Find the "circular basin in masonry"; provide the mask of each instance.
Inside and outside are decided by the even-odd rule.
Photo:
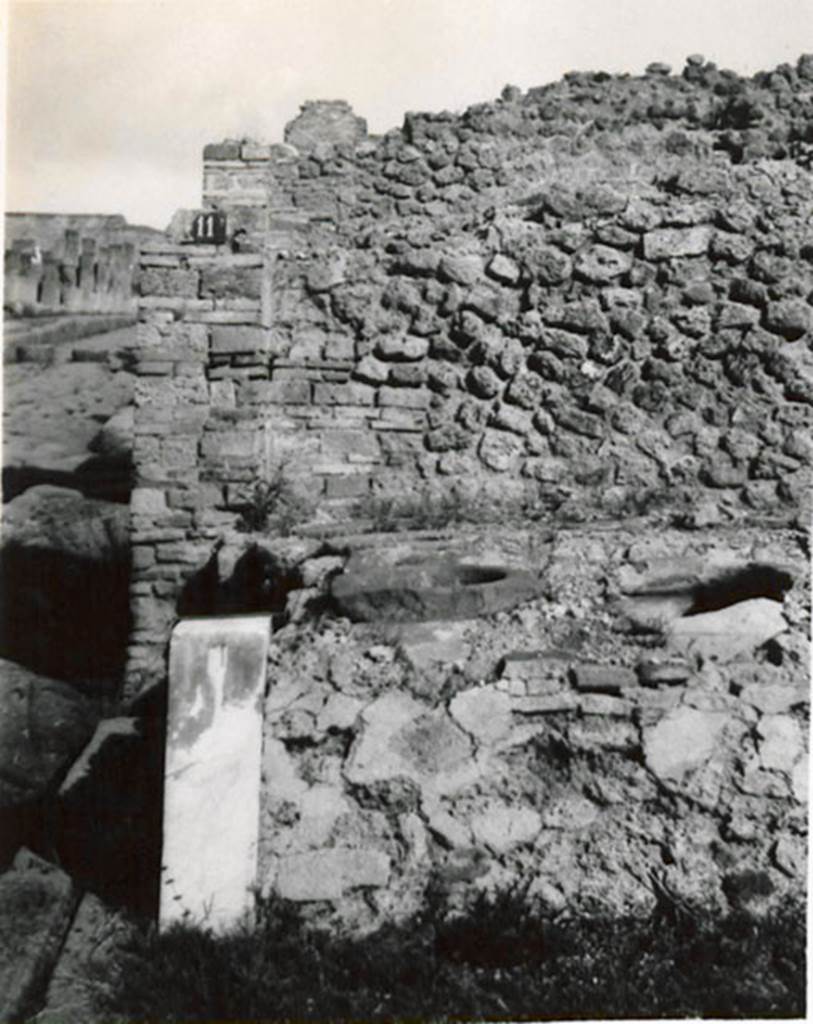
[[[541,586],[538,575],[527,571],[500,565],[482,565],[447,557],[429,557],[423,555],[404,558],[392,564],[381,564],[362,558],[351,557],[342,574],[333,579],[332,595],[339,612],[355,621],[411,622],[448,619],[465,619],[483,616],[510,609],[536,596]]]

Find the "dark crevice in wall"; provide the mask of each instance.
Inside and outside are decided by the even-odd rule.
[[[771,566],[752,564],[699,585],[693,591],[693,603],[685,615],[689,616],[724,609],[740,602],[756,598],[767,598],[781,602],[786,592],[793,586],[793,579],[789,573]]]

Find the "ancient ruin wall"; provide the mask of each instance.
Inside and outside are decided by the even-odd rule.
[[[407,115],[402,129],[371,139],[345,104],[312,105],[288,128],[285,145],[227,142],[206,148],[204,206],[227,214],[230,246],[219,249],[166,241],[143,248],[140,273],[141,360],[136,447],[134,625],[130,686],[163,669],[163,652],[184,580],[206,561],[219,531],[236,523],[255,483],[283,466],[323,507],[381,495],[459,492],[465,500],[523,503],[579,516],[591,504],[614,516],[634,512],[642,496],[666,492],[673,509],[693,508],[703,492],[727,515],[793,513],[807,491],[811,400],[811,191],[803,140],[811,61],[746,83],[691,61],[678,79],[655,67],[641,80],[582,74],[525,95],[507,88],[500,100],[457,115]],[[769,115],[769,127],[750,128],[741,109],[753,92]],[[175,224],[179,240],[192,221],[186,213]],[[321,143],[312,125],[323,114]]]

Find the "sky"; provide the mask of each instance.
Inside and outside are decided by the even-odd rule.
[[[22,211],[124,213],[130,222],[165,227],[175,209],[200,205],[202,147],[229,136],[281,141],[284,127],[307,99],[347,99],[376,134],[400,125],[407,110],[462,110],[470,104],[496,98],[507,82],[525,89],[557,79],[567,70],[641,71],[653,60],[667,61],[679,72],[687,55],[698,51],[721,66],[749,74],[813,51],[813,0],[55,0],[3,0],[6,72],[5,209]]]

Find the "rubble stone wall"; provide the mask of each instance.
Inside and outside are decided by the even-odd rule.
[[[141,359],[136,454],[133,666],[157,665],[182,580],[205,561],[219,529],[235,524],[254,484],[282,466],[326,510],[374,496],[458,493],[464,501],[525,502],[563,514],[627,514],[647,495],[665,494],[678,512],[708,498],[727,516],[794,514],[807,493],[813,392],[813,257],[811,177],[807,159],[813,73],[810,59],[744,80],[693,57],[679,77],[654,64],[642,78],[582,73],[525,94],[508,86],[499,100],[455,114],[407,114],[402,128],[375,139],[343,103],[310,104],[288,128],[284,145],[226,141],[204,152],[204,204],[227,213],[230,246],[225,250],[166,242],[144,247],[140,267]]]
[[[806,867],[808,583],[798,564],[798,534],[751,529],[696,535],[667,530],[645,537],[624,526],[608,533],[576,527],[540,544],[539,528],[476,530],[424,541],[409,536],[366,538],[362,553],[380,564],[441,556],[540,570],[543,594],[511,611],[475,620],[407,623],[355,622],[333,616],[287,625],[272,637],[264,711],[265,733],[259,882],[264,892],[300,905],[316,919],[362,930],[418,912],[431,886],[462,908],[482,896],[511,891],[552,913],[646,916],[664,898],[683,907],[761,913],[785,900],[802,900]],[[783,601],[744,598],[736,589],[727,608],[683,618],[679,606],[666,609],[662,591],[677,578],[710,580],[752,564],[787,566],[796,580]],[[314,586],[341,567],[340,544],[332,555],[314,551],[302,571]],[[640,616],[660,597],[659,622],[644,630]],[[636,630],[623,625],[627,613],[638,619]]]

